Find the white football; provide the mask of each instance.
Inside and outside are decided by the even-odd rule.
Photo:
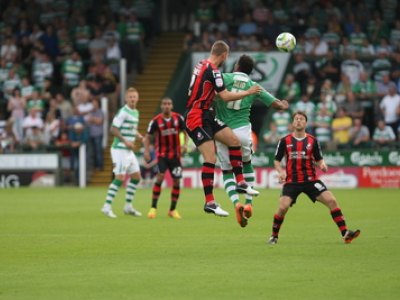
[[[293,50],[295,48],[296,44],[296,39],[291,33],[287,32],[282,32],[284,33],[279,34],[277,38],[276,39],[276,47],[281,51],[285,52],[289,52]]]

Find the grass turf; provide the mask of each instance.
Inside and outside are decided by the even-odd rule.
[[[349,228],[362,230],[361,236],[350,245],[343,244],[336,226],[332,221],[327,209],[320,204],[313,205],[303,194],[289,213],[282,227],[279,243],[275,247],[264,243],[270,234],[272,217],[277,207],[279,190],[265,190],[255,201],[254,215],[246,229],[240,228],[235,219],[233,207],[222,190],[214,191],[220,202],[231,214],[228,218],[219,218],[202,212],[203,198],[201,190],[187,189],[182,192],[178,208],[183,217],[182,221],[167,218],[170,191],[166,188],[161,195],[157,218],[153,220],[122,215],[123,193],[119,193],[113,207],[118,219],[105,218],[100,211],[107,188],[74,189],[70,188],[40,189],[22,189],[0,190],[0,299],[198,299],[398,299],[400,292],[400,221],[400,190],[366,189],[334,191],[345,215]],[[137,192],[135,207],[146,214],[150,205],[151,189],[142,189]]]

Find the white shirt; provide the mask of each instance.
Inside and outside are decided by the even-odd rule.
[[[400,104],[400,96],[397,94],[393,95],[395,96],[386,95],[382,100],[380,104],[380,108],[385,111],[384,112],[384,117],[385,123],[392,123],[396,122],[399,118],[397,114],[397,109],[399,108]]]

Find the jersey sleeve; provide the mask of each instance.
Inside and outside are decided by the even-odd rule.
[[[276,149],[275,156],[275,160],[280,161],[282,160],[285,154],[286,143],[284,138],[281,138],[279,142]]]
[[[185,130],[185,126],[184,117],[182,115],[178,115],[179,125],[180,130],[183,130],[181,131]]]
[[[118,128],[120,128],[121,127],[123,123],[125,118],[125,114],[121,111],[113,118],[112,126]]]
[[[207,70],[207,78],[212,84],[216,92],[218,93],[226,89],[223,79],[222,74],[218,69],[215,69],[210,66]]]
[[[265,105],[269,107],[274,101],[278,100],[277,98],[272,95],[267,91],[264,88],[259,95],[259,100],[261,100]],[[258,83],[252,82],[252,85],[254,85]]]
[[[321,161],[319,160],[323,159],[322,153],[321,149],[320,144],[317,139],[314,140],[313,151],[313,155],[316,161]]]
[[[147,133],[151,135],[152,134],[156,131],[157,127],[157,121],[156,123],[154,119],[152,119],[149,123],[147,130]]]

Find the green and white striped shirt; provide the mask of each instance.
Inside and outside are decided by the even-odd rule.
[[[126,141],[133,142],[135,141],[138,132],[139,118],[139,111],[136,109],[131,109],[126,105],[120,109],[113,119],[112,126],[118,128],[121,134]],[[124,143],[117,137],[114,138],[111,148],[116,149],[128,149]]]

